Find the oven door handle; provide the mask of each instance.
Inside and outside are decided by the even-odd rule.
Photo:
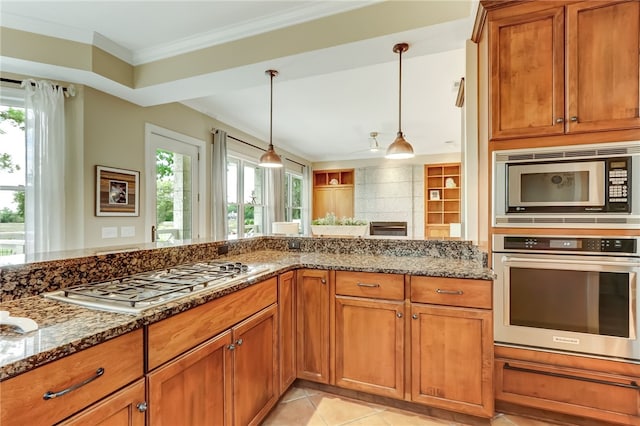
[[[528,258],[504,256],[502,258],[502,263],[505,264],[513,262],[533,263],[556,264],[563,264],[586,265],[593,265],[595,264],[605,266],[627,267],[636,268],[640,267],[640,263],[626,262],[623,261],[619,262],[602,260],[598,260],[596,264],[592,259],[591,261],[585,260],[560,259],[546,258]]]

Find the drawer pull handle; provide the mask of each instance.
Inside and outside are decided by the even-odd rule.
[[[43,395],[43,400],[48,400],[56,398],[62,396],[79,388],[97,379],[104,374],[104,368],[100,367],[93,376],[83,381],[58,392],[48,391]]]
[[[357,286],[361,287],[376,288],[380,287],[380,284],[378,283],[365,283],[359,282],[358,281]]]
[[[577,380],[584,381],[592,383],[615,386],[620,387],[633,389],[640,390],[640,386],[634,381],[631,381],[629,384],[591,378],[582,377],[559,373],[544,371],[540,371],[532,369],[520,367],[516,367],[512,366],[508,363],[504,363],[503,369],[535,374],[545,375],[559,378]]]
[[[436,289],[436,293],[440,294],[455,295],[462,295],[465,293],[461,290],[452,290]]]

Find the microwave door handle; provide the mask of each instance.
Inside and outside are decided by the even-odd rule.
[[[501,259],[503,263],[517,262],[530,263],[559,264],[588,265],[594,265],[594,261],[586,261],[566,259],[535,258],[522,258],[505,256]],[[637,268],[640,267],[640,263],[626,262],[616,262],[603,260],[599,260],[596,265],[609,266],[617,266]]]

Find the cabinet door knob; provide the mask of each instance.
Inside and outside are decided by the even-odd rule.
[[[238,346],[239,346],[243,344],[243,340],[241,337],[240,339],[236,340],[235,344]]]
[[[140,413],[144,412],[148,409],[148,405],[147,402],[144,401],[137,404],[136,407]]]
[[[398,318],[402,318],[403,316],[404,315],[400,312],[397,312],[396,315]]]
[[[563,123],[564,121],[564,119],[562,118],[557,118],[556,121],[556,123]]]
[[[578,121],[578,117],[577,116],[573,116],[569,119],[573,122],[577,122]]]
[[[417,314],[413,314],[412,317],[414,320],[418,319],[419,317],[419,315]]]
[[[321,279],[321,283],[324,284],[326,284],[326,279],[322,278],[324,279]]]
[[[235,346],[234,344],[230,344],[226,347],[231,351],[235,350]]]

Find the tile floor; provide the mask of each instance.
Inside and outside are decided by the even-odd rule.
[[[361,426],[439,426],[450,425],[463,426],[462,424],[433,418],[414,413],[372,403],[360,401],[308,388],[294,386],[283,396],[278,404],[261,425],[266,426],[336,426],[340,425]],[[491,422],[491,426],[549,426],[554,424],[511,415],[498,415]]]

